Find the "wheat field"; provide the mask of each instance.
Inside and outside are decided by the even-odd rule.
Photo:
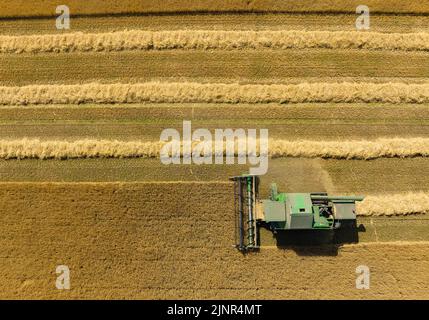
[[[367,241],[353,245],[278,249],[274,247],[262,248],[259,253],[243,256],[230,246],[235,233],[230,227],[233,217],[227,213],[234,207],[230,194],[233,185],[223,182],[159,182],[139,183],[1,183],[0,201],[9,209],[2,216],[1,230],[10,236],[2,240],[1,255],[7,257],[0,263],[2,298],[21,297],[36,299],[105,298],[163,299],[167,298],[202,299],[239,299],[245,297],[258,299],[317,298],[341,299],[345,296],[353,299],[368,298],[424,299],[429,296],[425,286],[427,279],[428,242],[414,239],[392,241],[393,226],[387,228],[391,235],[388,241]],[[57,264],[67,264],[74,275],[71,291],[58,290],[51,284]],[[364,291],[354,289],[356,261],[366,263],[372,270],[372,290]],[[310,272],[302,276],[302,266],[312,270],[316,269],[328,275],[315,284]],[[252,269],[252,273],[243,275],[243,265]],[[332,268],[342,267],[345,271],[332,274]],[[397,279],[393,291],[391,285],[391,277]],[[381,238],[383,229],[381,223],[378,232]],[[218,201],[206,201],[207,197]],[[178,202],[177,198],[187,200]]]
[[[370,8],[370,31],[355,30],[357,0],[293,1],[269,0],[184,0],[64,1],[71,13],[71,30],[56,30],[55,23],[57,2],[53,0],[0,2],[0,234],[0,299],[428,299],[429,219],[429,100],[429,5],[421,1],[368,0],[365,4]],[[216,129],[269,129],[268,173],[261,177],[260,197],[268,197],[270,184],[276,181],[281,192],[325,192],[338,195],[362,195],[366,198],[357,205],[358,242],[312,246],[280,246],[268,229],[260,229],[261,250],[244,256],[234,248],[234,189],[228,178],[249,171],[249,164],[162,164],[159,156],[166,143],[159,140],[163,129],[174,129],[182,136],[184,120],[192,121],[192,129],[204,128],[213,134]],[[56,265],[69,265],[71,272],[71,290],[56,290]],[[357,290],[355,268],[362,263],[371,269],[371,290]],[[213,143],[210,153],[225,155],[226,149],[216,150]]]

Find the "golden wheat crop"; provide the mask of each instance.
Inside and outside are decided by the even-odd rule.
[[[92,51],[150,50],[179,49],[200,49],[204,50],[215,49],[225,50],[234,49],[296,49],[313,48],[391,50],[420,51],[429,51],[429,33],[393,33],[342,31],[229,31],[187,30],[165,31],[128,30],[124,31],[103,33],[84,33],[80,32],[64,34],[57,34],[21,36],[0,36],[0,53],[22,53]]]
[[[210,83],[206,84],[191,82],[172,83],[166,82],[144,82],[146,83],[126,84],[119,83],[109,84],[93,83],[69,85],[31,85],[19,87],[0,87],[0,105],[50,104],[110,103],[131,103],[152,102],[175,103],[195,102],[214,103],[272,103],[337,102],[355,103],[360,102],[409,103],[424,103],[429,102],[429,83],[410,84],[402,83],[360,83],[354,82],[326,83],[274,84],[270,85],[256,84],[237,84]]]
[[[233,299],[252,298],[256,299],[361,298],[429,298],[427,284],[429,280],[428,267],[429,249],[427,241],[410,242],[406,236],[398,236],[406,241],[396,242],[398,235],[389,235],[381,242],[342,246],[336,251],[334,246],[290,248],[262,247],[259,253],[243,255],[234,248],[234,200],[232,183],[151,183],[0,183],[0,200],[4,223],[0,224],[2,239],[0,250],[0,299],[104,299],[108,298],[127,299],[173,299],[178,297],[192,299]],[[355,290],[356,277],[355,269],[362,261],[371,268],[371,290]],[[71,290],[57,290],[55,286],[55,269],[60,264],[66,264],[71,270]],[[327,276],[314,281],[315,269]],[[410,230],[399,223],[395,226],[408,235]],[[253,271],[243,276],[243,267],[249,267]],[[392,291],[392,278],[396,280]]]
[[[302,140],[292,141],[271,139],[269,143],[268,156],[275,158],[283,157],[354,159],[367,159],[399,157],[403,158],[420,156],[425,157],[429,156],[429,138],[388,138],[373,140],[316,141]],[[7,159],[23,159],[27,158],[46,159],[91,158],[112,158],[159,157],[165,142],[159,141],[146,142],[140,141],[94,140],[88,139],[72,141],[28,139],[18,140],[0,140],[0,158]],[[211,156],[217,154],[225,155],[227,151],[224,143],[220,150],[215,150],[215,143],[209,140],[210,146],[207,150],[206,156]],[[238,149],[239,142],[251,142],[255,144],[257,153],[265,153],[263,149],[259,152],[259,142],[249,139],[244,141],[237,139],[234,148],[234,156],[244,156]],[[193,152],[200,143],[199,141],[192,141]],[[171,149],[165,149],[171,155]],[[182,156],[183,144],[181,150]]]

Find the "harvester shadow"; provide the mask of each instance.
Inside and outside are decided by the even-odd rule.
[[[274,236],[279,249],[291,250],[295,251],[298,256],[337,256],[339,248],[344,244],[359,243],[359,236],[358,232],[365,232],[365,229],[363,225],[356,226],[356,223],[355,223],[336,230],[290,230],[282,232],[277,232]]]

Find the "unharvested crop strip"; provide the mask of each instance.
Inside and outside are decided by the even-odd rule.
[[[120,83],[110,84],[93,83],[70,85],[32,85],[20,87],[0,87],[0,105],[53,104],[109,103],[142,103],[146,102],[159,103],[190,103],[194,102],[209,103],[304,103],[306,102],[337,103],[379,102],[384,103],[429,103],[429,83],[410,84],[402,83],[358,83],[354,82],[328,83],[274,84],[267,85],[263,84],[211,83],[206,84],[191,82],[144,82],[146,83],[124,84]]]
[[[64,34],[59,34],[20,36],[0,36],[0,53],[30,53],[108,51],[141,50],[190,49],[208,50],[217,49],[221,50],[244,49],[296,49],[313,48],[346,49],[391,50],[416,51],[429,51],[429,33],[393,33],[342,31],[295,31],[291,30],[273,31],[222,31],[194,30],[160,31],[129,30],[116,32],[102,33],[84,33],[80,32]]]
[[[139,141],[95,140],[88,139],[72,141],[55,140],[22,139],[18,140],[0,140],[0,159],[23,159],[27,158],[42,159],[103,158],[128,158],[149,157],[153,158],[160,157],[161,151],[166,142],[158,141],[147,142]],[[402,158],[413,157],[429,157],[429,138],[394,138],[392,139],[380,139],[369,141],[362,140],[330,141],[314,141],[300,140],[296,141],[278,140],[269,140],[268,157],[274,157],[333,158],[338,159],[369,159],[398,157]],[[204,156],[225,155],[227,151],[225,143],[220,150],[215,150],[215,143],[213,143],[210,151]],[[256,145],[256,151],[259,155],[259,141],[252,141],[250,138],[246,141]],[[238,149],[238,144],[235,144],[234,156],[244,156]],[[201,143],[198,141],[193,141],[193,149]],[[165,148],[166,152],[171,153],[171,149]],[[183,156],[183,148],[180,155]]]

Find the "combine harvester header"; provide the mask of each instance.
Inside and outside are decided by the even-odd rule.
[[[333,196],[326,193],[278,193],[276,183],[271,184],[270,199],[258,200],[259,190],[259,177],[254,175],[243,175],[230,178],[234,183],[236,230],[236,246],[240,251],[245,252],[259,248],[258,227],[263,226],[269,229],[274,233],[304,230],[335,230],[350,226],[356,226],[355,202],[364,200],[363,196]]]

